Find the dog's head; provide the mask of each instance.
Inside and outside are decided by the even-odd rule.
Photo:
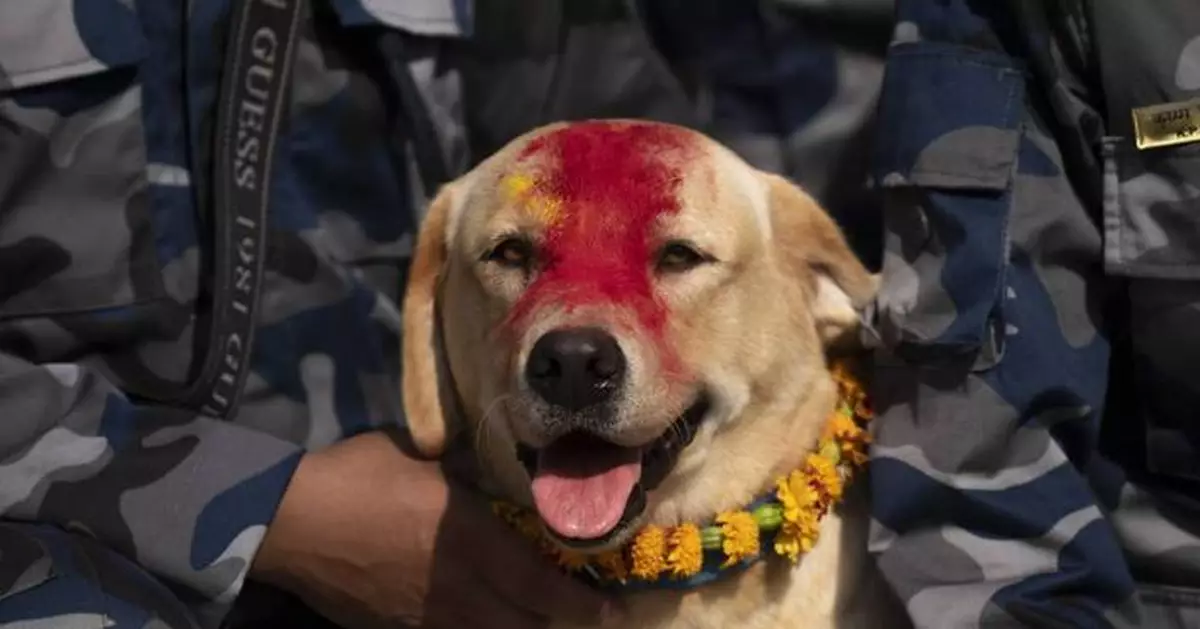
[[[404,396],[413,440],[428,455],[441,453],[450,426],[462,419],[472,432],[488,480],[509,498],[535,506],[551,533],[571,545],[599,547],[614,544],[651,509],[673,518],[757,491],[784,458],[802,456],[833,401],[825,359],[828,348],[858,324],[858,308],[873,295],[875,282],[855,258],[831,219],[801,190],[778,177],[758,171],[700,133],[669,125],[629,121],[593,121],[545,126],[518,139],[438,194],[421,229],[405,302]]]

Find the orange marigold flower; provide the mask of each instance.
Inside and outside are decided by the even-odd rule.
[[[624,583],[630,574],[624,556],[620,550],[613,550],[601,554],[596,557],[596,563],[603,572],[604,576],[609,579]]]
[[[728,567],[758,555],[760,551],[759,528],[757,521],[751,513],[743,511],[723,513],[717,516],[716,523],[721,524],[722,548],[726,558],[721,567]]]
[[[666,535],[661,528],[654,526],[648,526],[636,535],[630,550],[632,565],[631,574],[639,579],[648,580],[656,579],[667,567],[666,562]]]
[[[853,418],[840,413],[835,415],[826,425],[823,436],[828,439],[834,439],[845,441],[857,442],[865,438],[866,433],[854,420]]]
[[[842,480],[836,466],[827,458],[814,454],[808,456],[805,463],[805,472],[813,486],[830,499],[837,500],[842,496]]]
[[[557,562],[559,566],[573,572],[581,570],[588,565],[590,559],[586,554],[564,549],[557,549]]]
[[[667,539],[669,550],[667,556],[667,564],[672,575],[676,577],[689,577],[698,573],[703,568],[703,551],[701,545],[701,536],[699,528],[695,525],[690,523],[686,523],[672,529]]]

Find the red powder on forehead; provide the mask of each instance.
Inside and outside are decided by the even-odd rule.
[[[678,152],[689,148],[695,140],[680,128],[642,123],[587,122],[572,124],[531,141],[521,155],[522,159],[536,155],[547,159],[535,178],[535,190],[559,202],[558,216],[545,233],[539,275],[513,310],[511,322],[517,323],[535,307],[555,303],[569,308],[585,304],[614,304],[633,312],[640,324],[656,338],[660,336],[666,320],[665,308],[655,296],[651,282],[653,224],[660,215],[679,212],[677,191],[681,178],[680,170],[672,165],[682,158]]]

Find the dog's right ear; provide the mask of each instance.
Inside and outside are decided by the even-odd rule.
[[[449,218],[454,204],[455,188],[453,182],[440,189],[421,225],[410,269],[403,304],[403,338],[402,393],[409,432],[415,446],[420,453],[431,458],[440,456],[446,448],[449,419],[442,404],[440,378],[440,356],[437,300],[444,269],[447,262]]]

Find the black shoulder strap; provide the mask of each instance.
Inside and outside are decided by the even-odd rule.
[[[387,31],[381,35],[379,46],[384,58],[389,76],[392,80],[401,111],[397,117],[397,125],[394,131],[394,144],[399,147],[405,146],[406,141],[411,142],[413,157],[422,180],[424,194],[429,198],[433,197],[441,186],[450,180],[451,174],[442,150],[436,127],[421,99],[421,91],[412,77],[408,63],[408,57],[400,32]]]
[[[211,315],[204,361],[196,380],[176,390],[139,392],[138,396],[159,402],[190,407],[217,418],[229,417],[236,409],[248,371],[258,308],[266,246],[265,237],[276,143],[289,104],[293,62],[304,0],[238,0],[233,7],[214,132],[211,222],[214,246]]]

